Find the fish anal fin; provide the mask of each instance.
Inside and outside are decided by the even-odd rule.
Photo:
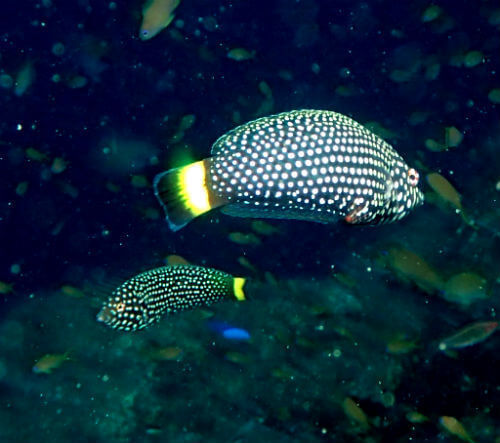
[[[356,224],[363,223],[367,219],[367,215],[369,204],[365,199],[360,197],[355,199],[351,206],[350,206],[348,214],[346,215],[344,219],[347,223],[352,224]]]

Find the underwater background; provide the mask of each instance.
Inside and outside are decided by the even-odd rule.
[[[141,24],[151,8],[171,8],[172,0],[115,2],[42,0],[13,2],[2,3],[0,39],[0,442],[306,442],[500,442],[500,334],[496,331],[500,301],[500,6],[497,1],[280,0],[224,1],[181,0],[170,24],[149,39],[140,35]],[[228,217],[215,209],[176,233],[170,231],[151,187],[156,173],[208,156],[214,140],[235,126],[255,118],[292,109],[329,109],[352,117],[392,144],[408,163],[419,170],[426,202],[398,223],[373,227]],[[248,278],[248,301],[224,303],[170,316],[143,332],[116,332],[95,320],[103,302],[118,284],[142,271],[183,260]]]

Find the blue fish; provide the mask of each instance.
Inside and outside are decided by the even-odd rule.
[[[218,333],[223,337],[228,340],[239,341],[246,341],[250,340],[251,336],[249,332],[242,328],[236,327],[224,322],[216,321],[210,321],[208,324],[210,328],[214,331]]]

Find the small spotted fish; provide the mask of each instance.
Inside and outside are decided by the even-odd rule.
[[[423,194],[417,187],[419,176],[390,145],[351,118],[335,112],[316,110],[298,110],[261,118],[239,126],[219,138],[212,147],[212,157],[158,174],[154,183],[155,193],[164,208],[170,228],[176,232],[196,217],[214,208],[223,206],[223,212],[235,216],[297,219],[328,223],[342,218],[351,224],[379,224],[401,219],[413,208],[423,203]]]
[[[220,300],[233,298],[242,301],[246,299],[243,289],[245,282],[244,278],[235,277],[218,270],[196,266],[177,265],[157,268],[142,273],[128,280],[118,287],[103,306],[96,319],[115,329],[127,331],[133,331],[142,329],[161,319],[164,315],[201,306],[207,306]]]

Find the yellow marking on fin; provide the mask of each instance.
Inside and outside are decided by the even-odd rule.
[[[186,200],[186,205],[195,216],[205,213],[211,209],[208,193],[205,182],[205,175],[206,171],[203,161],[199,161],[183,167],[180,173],[180,179],[181,193]]]
[[[239,277],[234,277],[233,288],[235,297],[238,301],[242,301],[246,300],[246,297],[243,290],[243,287],[247,279]]]

